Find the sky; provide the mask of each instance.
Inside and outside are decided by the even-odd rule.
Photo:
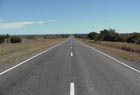
[[[140,0],[0,0],[0,34],[61,34],[82,33],[88,33],[93,31],[98,32],[104,29],[106,29],[111,28],[116,30],[116,32],[123,33],[125,33],[140,32]]]

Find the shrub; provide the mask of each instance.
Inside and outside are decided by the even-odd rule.
[[[129,35],[127,39],[127,42],[132,43],[138,43],[140,38],[140,33],[133,33],[129,34]]]
[[[136,44],[140,44],[140,39],[139,39],[135,41]]]
[[[10,38],[10,42],[13,43],[20,43],[22,41],[20,37],[13,36]]]
[[[5,43],[5,39],[4,36],[0,35],[0,43],[1,45],[4,41]]]
[[[97,40],[98,38],[98,33],[94,32],[91,32],[88,34],[88,38],[91,39]]]

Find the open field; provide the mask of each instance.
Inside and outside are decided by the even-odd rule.
[[[65,40],[65,38],[48,39],[39,38],[41,39],[35,40],[28,39],[23,39],[22,43],[10,44],[11,43],[7,44],[1,44],[0,47],[0,64],[9,63],[20,59],[21,58],[26,57],[24,56],[29,56],[36,53],[40,52],[52,46]]]
[[[96,42],[92,40],[86,39],[77,39],[89,45],[97,48],[103,50],[107,51],[106,52],[115,54],[125,59],[136,62],[138,62],[136,63],[140,62],[140,45],[128,43],[120,42],[114,42],[100,41],[96,41]]]

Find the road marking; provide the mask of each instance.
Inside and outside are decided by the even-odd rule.
[[[73,56],[73,52],[71,52],[71,56]]]
[[[75,91],[74,84],[72,81],[70,84],[70,95],[75,95]]]
[[[54,48],[55,48],[61,45],[67,41],[68,40],[65,41],[60,43],[44,51],[42,51],[42,52],[35,55],[29,58],[22,62],[21,62],[14,66],[2,72],[0,72],[0,76],[8,72],[21,65],[39,56],[42,54],[47,52]]]
[[[72,46],[71,47],[72,49]]]
[[[138,73],[140,73],[140,70],[135,69],[135,68],[130,66],[125,63],[124,63],[113,57],[112,57],[109,55],[98,50],[92,47],[85,44],[81,42],[80,41],[81,44],[89,48],[90,48],[95,51],[113,60],[121,64],[126,67],[127,67],[132,70]]]

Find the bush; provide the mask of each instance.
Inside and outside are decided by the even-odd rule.
[[[112,29],[105,29],[101,31],[100,32],[99,38],[102,40],[107,41],[115,41],[120,40],[119,34],[114,31],[116,30]]]
[[[139,39],[135,41],[136,44],[140,44],[140,39]]]
[[[132,43],[138,43],[138,42],[140,38],[140,33],[133,33],[129,34],[129,35],[127,39],[127,42]]]
[[[5,43],[5,39],[4,36],[0,35],[0,43],[1,45],[4,41]]]
[[[10,38],[10,42],[13,43],[20,43],[22,41],[20,37],[13,36]]]
[[[98,33],[94,32],[91,32],[88,34],[88,38],[91,39],[97,40],[98,38]]]

